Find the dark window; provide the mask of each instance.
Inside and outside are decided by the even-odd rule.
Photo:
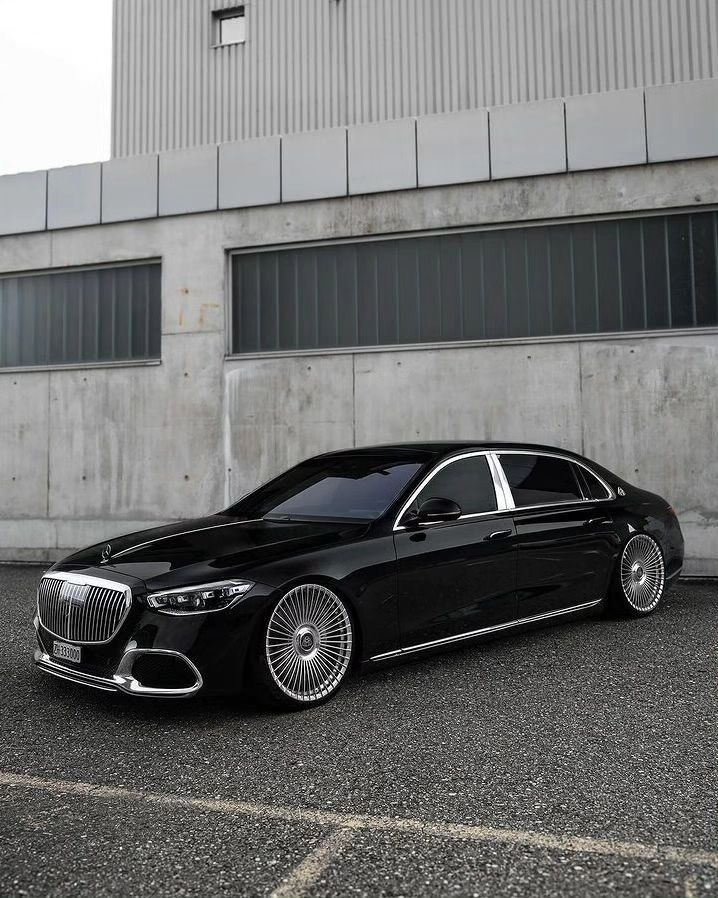
[[[242,43],[246,42],[246,23],[244,6],[238,6],[213,12],[215,33],[214,37],[215,45],[220,46]]]
[[[0,368],[90,364],[108,362],[156,359],[160,358],[161,322],[161,265],[154,263],[85,269],[67,270],[12,276],[0,276]]]
[[[595,475],[583,467],[579,467],[577,470],[584,486],[584,490],[587,496],[593,499],[605,499],[611,497],[606,488]]]
[[[573,470],[572,464],[565,460],[549,456],[525,454],[500,454],[500,460],[510,486],[515,505],[520,507],[578,500],[583,498]]]
[[[243,499],[230,509],[230,513],[273,519],[343,519],[370,520],[381,517],[423,465],[420,461],[398,459],[394,456],[368,455],[348,455],[321,460],[310,460],[291,469]]]
[[[234,254],[232,262],[232,352],[237,354],[281,350],[285,351],[620,332],[718,325],[718,212],[702,212],[512,228],[451,234],[363,241]]]
[[[452,462],[440,470],[423,489],[415,501],[417,509],[425,500],[432,498],[443,498],[450,499],[459,505],[464,515],[493,511],[497,509],[495,490],[486,456],[473,456]]]

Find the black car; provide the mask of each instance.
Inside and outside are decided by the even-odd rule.
[[[133,534],[74,553],[45,574],[38,588],[36,664],[45,672],[86,685],[138,695],[171,696],[249,691],[262,700],[295,708],[315,705],[334,695],[352,665],[368,666],[542,622],[584,614],[602,605],[637,618],[655,611],[668,584],[681,573],[684,540],[673,508],[662,498],[631,485],[607,470],[571,452],[535,445],[445,442],[356,448],[312,458],[285,472],[219,514]]]

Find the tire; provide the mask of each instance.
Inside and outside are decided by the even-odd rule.
[[[338,691],[350,667],[355,642],[352,618],[345,603],[335,592],[320,584],[306,583],[289,590],[276,602],[258,633],[253,677],[258,699],[264,704],[294,710],[306,709],[327,702]]]
[[[644,617],[654,612],[661,601],[665,588],[665,565],[662,550],[654,538],[644,533],[639,533],[628,539],[623,548],[614,573],[609,594],[609,607],[620,614],[636,617]]]

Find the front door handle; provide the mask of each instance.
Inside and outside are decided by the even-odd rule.
[[[599,525],[609,525],[613,523],[613,521],[611,518],[603,517],[595,517],[597,518],[592,518],[586,521],[586,526]]]
[[[484,538],[487,540],[492,540],[505,538],[511,536],[513,532],[512,530],[499,530],[491,533]]]

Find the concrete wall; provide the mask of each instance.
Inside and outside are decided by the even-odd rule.
[[[125,158],[43,172],[0,176],[0,235],[178,215],[217,210],[387,192],[453,184],[625,166],[718,155],[718,78],[649,88],[584,95],[437,115],[337,128]]]
[[[689,572],[718,574],[718,335],[713,332],[589,340],[559,340],[423,349],[226,359],[225,289],[227,249],[260,245],[584,215],[618,214],[718,204],[718,163],[710,159],[441,187],[65,229],[0,238],[0,272],[159,257],[163,264],[162,365],[0,373],[0,559],[55,558],[73,547],[159,522],[214,511],[288,464],[322,450],[386,440],[451,437],[541,440],[585,452],[621,475],[662,492],[677,506],[685,530]]]

